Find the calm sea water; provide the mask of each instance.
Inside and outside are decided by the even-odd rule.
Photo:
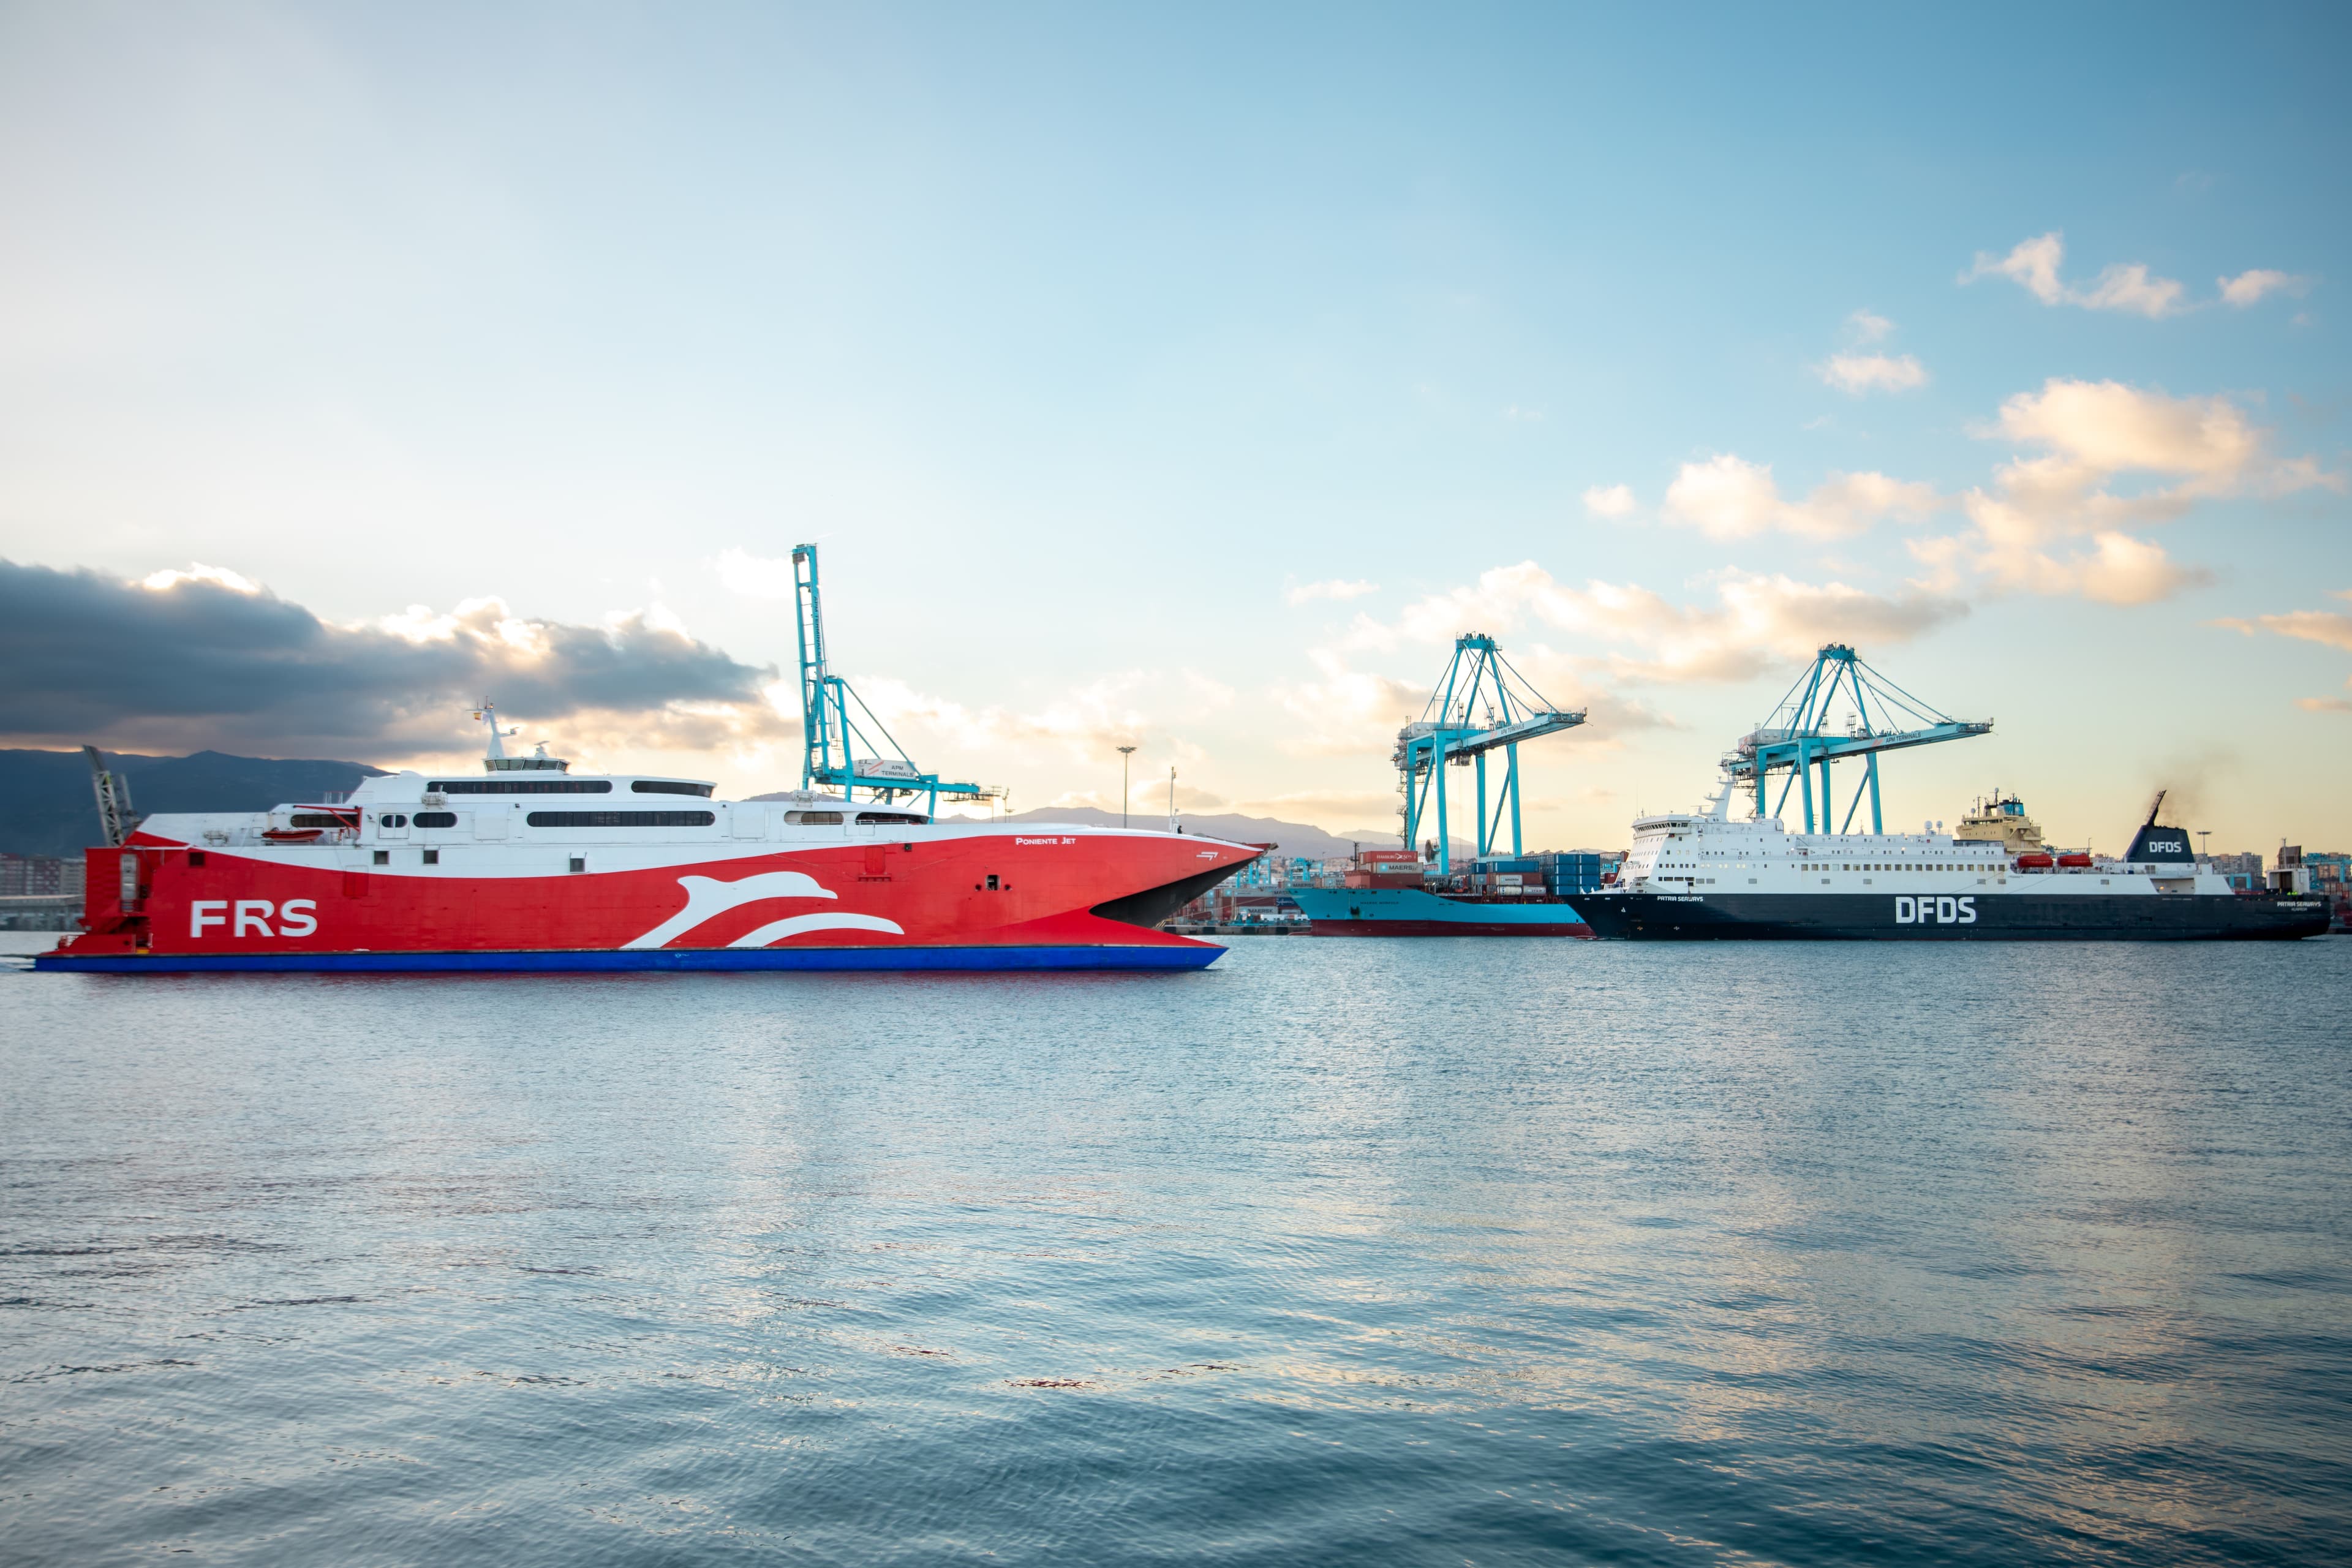
[[[746,975],[561,978],[80,977],[0,968],[0,1554],[15,1562],[748,1563],[2322,1563],[2352,1551],[2352,940],[2259,947],[1644,946],[1555,942],[1255,940],[1198,976],[1021,978]]]

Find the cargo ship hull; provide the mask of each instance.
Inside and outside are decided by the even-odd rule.
[[[1461,936],[1585,937],[1593,933],[1576,905],[1548,898],[1464,898],[1435,894],[1422,889],[1296,889],[1288,893],[1307,918],[1311,934],[1331,936],[1409,937]]]
[[[1579,904],[1596,937],[1649,940],[2109,941],[2294,940],[2325,933],[2329,916],[2324,899],[2235,895],[2175,894],[2132,897],[2004,891],[1969,895],[1604,893],[1585,898]]]

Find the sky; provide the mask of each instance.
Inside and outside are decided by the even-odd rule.
[[[1843,641],[1919,700],[1993,733],[1888,759],[1889,826],[1957,818],[1993,787],[2018,792],[2056,841],[2117,850],[2159,786],[2216,849],[2352,844],[2352,114],[2335,78],[2352,46],[2352,12],[2323,5],[1606,10],[1568,7],[106,5],[0,5],[0,744],[329,757],[429,768],[478,753],[477,698],[580,765],[680,771],[746,794],[800,782],[790,550],[819,546],[832,660],[923,767],[1011,788],[1013,807],[1118,804],[1124,743],[1139,808],[1238,810],[1375,837],[1396,829],[1391,747],[1468,630],[1490,633],[1538,692],[1588,721],[1524,750],[1527,847],[1622,846],[1635,811],[1693,805],[1825,641]]]

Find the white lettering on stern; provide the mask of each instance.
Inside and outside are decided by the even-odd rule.
[[[250,934],[277,938],[297,938],[313,935],[318,928],[315,900],[288,900],[281,905],[264,900],[236,900],[232,917],[228,900],[193,900],[190,905],[190,938],[202,939],[210,927],[233,926],[228,934],[233,939],[242,939]],[[274,919],[278,922],[275,931],[269,922]]]

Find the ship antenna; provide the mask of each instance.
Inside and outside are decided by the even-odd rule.
[[[504,760],[506,756],[502,742],[502,736],[520,733],[520,728],[516,727],[501,731],[497,721],[494,706],[487,695],[472,715],[474,721],[487,722],[488,732],[488,748],[485,754],[486,759]]]

